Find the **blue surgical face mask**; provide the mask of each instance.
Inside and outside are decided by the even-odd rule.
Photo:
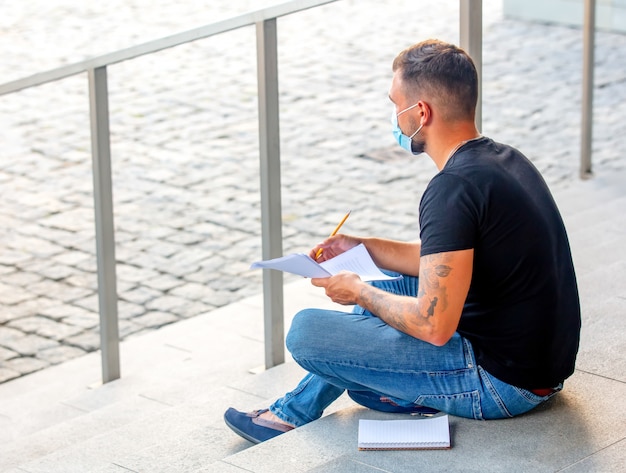
[[[420,154],[424,151],[420,150],[419,152],[414,152],[412,148],[412,140],[419,132],[422,129],[423,125],[422,125],[410,136],[405,135],[400,128],[398,122],[398,116],[403,113],[417,106],[417,103],[397,113],[396,114],[395,110],[392,111],[391,120],[393,128],[393,133],[396,140],[399,145],[404,149],[410,152],[415,155]]]

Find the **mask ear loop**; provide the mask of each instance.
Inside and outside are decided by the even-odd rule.
[[[414,136],[416,136],[423,127],[423,125],[422,123],[419,127],[419,128],[408,138],[412,140]]]
[[[398,116],[414,108],[418,105],[419,102],[418,102],[413,105],[397,113],[396,116]]]

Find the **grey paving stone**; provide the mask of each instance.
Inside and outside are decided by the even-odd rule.
[[[74,266],[79,263],[91,259],[95,258],[95,255],[79,251],[69,251],[65,250],[60,254],[55,255],[51,257],[52,260],[68,266]]]
[[[88,289],[75,286],[58,281],[48,280],[47,279],[40,282],[29,285],[28,291],[42,297],[53,296],[57,299],[63,302],[71,302],[93,293],[93,290]]]
[[[19,271],[8,275],[4,275],[2,279],[4,284],[10,285],[14,285],[23,287],[36,282],[41,281],[42,276],[34,273],[23,271]]]
[[[201,284],[193,283],[187,283],[183,285],[175,288],[170,291],[169,290],[169,294],[187,299],[194,300],[206,300],[210,301],[214,296],[214,291],[213,291],[205,285]]]
[[[201,236],[195,233],[184,231],[180,231],[173,235],[167,237],[167,241],[177,244],[192,245],[198,243],[204,239]]]
[[[166,295],[152,300],[146,304],[147,309],[152,310],[159,311],[163,311],[174,312],[178,309],[187,305],[190,303],[187,299],[181,297],[171,296]]]
[[[142,282],[146,286],[149,288],[152,288],[158,291],[167,291],[172,289],[185,283],[185,281],[179,278],[166,274],[162,274],[155,277]]]
[[[69,320],[75,320],[79,322],[73,322],[74,325],[78,325],[87,328],[92,328],[91,322],[97,315],[95,313],[74,305],[62,304],[57,303],[46,308],[45,307],[39,310],[39,314],[45,317],[58,321],[62,321],[69,324]],[[85,320],[84,324],[79,321]]]
[[[47,240],[40,237],[29,237],[21,236],[8,244],[8,246],[14,250],[27,252],[37,258],[48,258],[52,256],[57,255],[63,252],[64,248],[58,245],[52,243]]]
[[[100,348],[100,337],[98,333],[92,332],[85,332],[65,339],[65,342],[70,346],[76,347],[86,352],[91,352],[96,350]]]
[[[35,298],[35,295],[31,292],[29,292],[19,287],[6,285],[7,284],[0,283],[0,304],[8,306],[14,305]]]
[[[2,362],[0,362],[0,383],[3,383],[19,377],[22,376],[22,375],[23,374],[16,370],[4,367]]]
[[[10,371],[14,371],[22,375],[29,374],[47,367],[50,365],[47,362],[33,357],[18,357],[20,358],[15,358],[2,362],[0,367]]]
[[[85,355],[86,351],[76,347],[62,345],[38,351],[37,358],[51,365],[54,365],[60,363]]]
[[[144,304],[149,301],[153,299],[162,295],[163,293],[162,291],[143,286],[137,286],[128,291],[119,292],[119,297],[124,300],[132,302],[136,304]]]
[[[22,337],[10,339],[6,339],[0,342],[3,346],[24,356],[34,356],[40,351],[49,348],[58,346],[59,342],[50,339],[30,334],[32,335],[23,335]]]
[[[90,259],[86,259],[82,261],[75,264],[77,268],[85,272],[89,272],[94,273],[97,271],[97,263],[95,257]],[[80,243],[75,242],[72,244],[82,246],[83,251],[87,251],[89,248],[93,247],[93,237],[84,244],[80,245]]]
[[[4,346],[6,347],[8,343],[13,343],[25,337],[24,333],[16,329],[4,326],[0,326],[0,346]]]
[[[36,334],[49,339],[60,341],[66,338],[77,334],[83,331],[84,328],[57,322],[48,318],[39,316],[33,316],[31,317],[25,317],[14,321],[8,324],[9,327],[17,329],[25,333],[29,333]]]
[[[0,362],[8,360],[19,356],[20,355],[16,352],[2,347],[0,347]]]
[[[167,269],[171,262],[168,258],[158,255],[149,254],[144,251],[138,252],[129,249],[127,254],[121,251],[117,254],[118,261],[124,262],[126,264],[149,269],[160,271]]]
[[[193,262],[186,262],[182,261],[180,262],[173,260],[167,267],[167,272],[175,277],[181,278],[188,274],[196,272],[200,268],[199,263]]]
[[[170,313],[154,311],[151,311],[141,316],[133,318],[133,322],[140,325],[144,327],[157,328],[161,327],[168,324],[178,321],[179,319],[178,317]]]
[[[93,291],[97,291],[97,275],[92,272],[91,273],[74,268],[71,275],[65,278],[65,282],[72,286],[85,288]]]
[[[135,336],[140,334],[143,332],[147,333],[150,331],[154,330],[159,327],[146,327],[138,323],[133,320],[123,320],[123,319],[118,322],[119,337],[122,340],[130,336]]]
[[[8,266],[28,261],[32,259],[32,255],[26,252],[13,250],[5,250],[0,255],[0,264],[6,265]]]
[[[86,208],[77,208],[72,210],[46,217],[39,220],[41,224],[54,229],[58,229],[73,232],[77,232],[83,230],[93,230],[93,212]]]
[[[48,317],[52,317],[61,321],[65,324],[68,324],[80,327],[84,329],[93,329],[99,326],[99,317],[98,313],[84,309],[79,307],[66,305],[67,306],[62,306],[56,307],[52,310],[45,311],[41,314]]]
[[[25,312],[21,310],[17,309],[14,306],[10,308],[7,307],[3,312],[0,312],[0,324],[6,324],[11,321],[23,317],[32,313],[31,309]]]
[[[72,305],[77,306],[78,309],[92,313],[97,314],[99,310],[99,303],[98,294],[93,292],[86,297],[78,299],[72,301]]]
[[[142,305],[129,302],[121,300],[118,300],[118,315],[120,319],[130,319],[141,315],[146,312],[146,308]]]
[[[116,267],[116,271],[117,275],[120,280],[125,281],[136,283],[148,279],[156,277],[159,274],[155,271],[147,268],[140,268],[140,267],[123,264],[118,264]]]
[[[215,306],[211,305],[210,301],[202,302],[192,302],[171,311],[176,315],[182,318],[189,318],[194,317],[200,314],[209,312],[215,309]]]

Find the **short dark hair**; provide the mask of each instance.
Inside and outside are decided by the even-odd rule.
[[[436,40],[430,39],[411,46],[400,53],[393,62],[393,72],[400,70],[402,82],[405,88],[405,93],[417,100],[424,94],[439,107],[444,119],[449,121],[464,120],[473,120],[478,96],[478,80],[476,68],[470,56],[463,50],[455,45]]]

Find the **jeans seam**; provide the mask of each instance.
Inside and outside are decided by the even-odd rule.
[[[306,360],[308,362],[325,364],[329,366],[335,366],[355,368],[365,369],[376,372],[383,373],[396,373],[405,374],[422,375],[434,377],[439,376],[443,376],[464,375],[467,371],[471,371],[472,367],[471,365],[466,368],[460,368],[444,371],[443,370],[437,371],[420,371],[413,369],[404,370],[400,369],[382,369],[365,365],[359,364],[336,361],[329,361],[326,359],[307,357]],[[301,363],[295,356],[293,360],[301,366],[307,362]]]
[[[489,379],[484,369],[480,366],[478,366],[479,375],[491,397],[502,413],[507,417],[512,418],[513,416],[508,410],[504,402]]]
[[[518,392],[518,394],[531,403],[539,404],[549,399],[558,393],[562,388],[562,383],[554,389],[555,391],[546,396],[540,396],[528,390],[523,388],[519,388],[515,386],[511,386]]]
[[[304,382],[299,384],[296,389],[290,392],[285,395],[285,400],[288,400],[294,397],[303,391],[310,382],[311,378],[310,377]]]
[[[441,399],[448,400],[469,397],[471,401],[472,411],[472,417],[476,420],[484,420],[484,416],[482,410],[480,400],[480,393],[477,389],[472,391],[462,392],[451,394],[423,394],[417,397],[413,402],[414,404],[427,407],[437,408],[439,407],[428,402],[429,399],[435,400],[436,399]]]
[[[466,337],[462,337],[463,346],[464,348],[464,352],[466,363],[467,368],[471,369],[475,368],[476,364],[474,355],[473,348],[470,341]]]
[[[291,424],[298,426],[303,425],[299,421],[285,414],[282,409],[282,406],[287,402],[302,392],[310,382],[312,378],[308,375],[306,381],[304,380],[292,391],[286,394],[285,396],[274,403],[269,407],[269,411],[271,412],[282,420]]]

